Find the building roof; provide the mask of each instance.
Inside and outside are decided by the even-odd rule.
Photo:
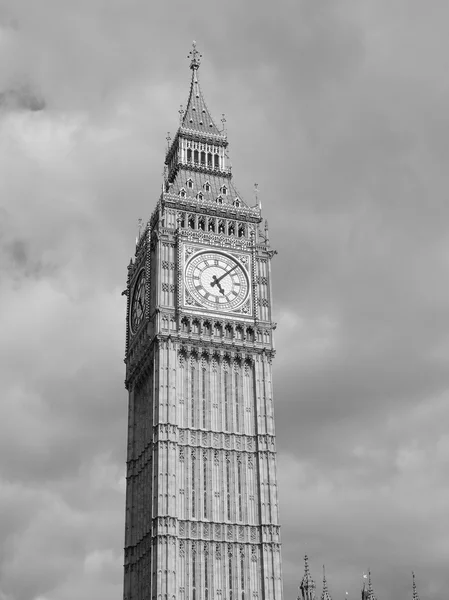
[[[205,200],[216,201],[220,196],[223,204],[232,204],[238,199],[243,203],[240,196],[231,179],[222,175],[186,169],[182,169],[178,173],[170,187],[170,193],[179,195],[182,189],[186,192],[186,197],[196,198],[200,192]]]

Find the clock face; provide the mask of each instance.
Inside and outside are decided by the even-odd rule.
[[[247,272],[235,258],[225,253],[208,251],[194,255],[186,265],[185,276],[185,284],[187,290],[197,303],[206,308],[224,311],[233,310],[240,306],[248,298],[249,290],[249,282]]]
[[[145,304],[145,277],[143,269],[138,277],[133,290],[130,311],[130,324],[131,332],[135,333],[143,319],[145,311],[144,312]]]

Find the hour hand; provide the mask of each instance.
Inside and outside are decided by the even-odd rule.
[[[224,290],[220,284],[219,281],[221,280],[215,275],[214,274],[212,278],[213,280],[211,283],[211,287],[217,286],[220,292],[224,295]]]

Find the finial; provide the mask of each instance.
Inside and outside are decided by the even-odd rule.
[[[202,56],[198,51],[196,47],[196,41],[193,41],[192,45],[192,49],[189,53],[188,58],[191,58],[190,67],[193,71],[198,70]]]
[[[171,136],[170,137],[170,132],[167,132],[167,138],[166,136],[167,146],[167,150],[168,150],[170,146]]]
[[[325,565],[323,565],[323,589],[321,597],[321,600],[332,600],[328,591],[326,578],[325,573]]]
[[[258,198],[258,183],[255,183],[254,186],[254,192],[256,203],[256,207],[257,205],[260,211],[261,209],[261,203],[259,199]]]
[[[182,124],[184,113],[185,112],[182,105],[180,105],[180,110],[179,108],[178,112],[180,116],[180,123]]]
[[[226,133],[226,120],[225,115],[223,112],[221,120],[222,124],[222,133]]]
[[[141,232],[143,224],[143,220],[144,219],[140,218],[138,220],[138,235],[136,238],[136,246],[139,241],[141,236]]]
[[[414,571],[412,571],[413,585],[413,600],[419,600],[419,596],[417,592],[417,589],[415,579],[415,575]]]
[[[368,600],[375,600],[371,578],[371,572],[372,571],[368,570]]]

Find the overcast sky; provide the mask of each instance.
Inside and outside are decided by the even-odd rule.
[[[280,252],[273,261],[276,334],[275,389],[285,600],[295,599],[306,551],[321,594],[321,566],[324,562],[333,600],[359,597],[362,572],[370,568],[378,600],[411,598],[411,569],[415,569],[421,600],[447,599],[449,583],[449,214],[448,199],[449,117],[449,4],[442,0],[318,0],[153,2],[139,0],[0,0],[0,585],[0,600],[121,600],[127,395],[124,386],[125,281],[139,218],[148,219],[160,193],[167,131],[176,132],[179,105],[187,100],[190,76],[187,56],[194,38],[203,57],[199,75],[206,101],[217,122],[226,113],[235,185],[251,205],[256,181],[273,246]]]

